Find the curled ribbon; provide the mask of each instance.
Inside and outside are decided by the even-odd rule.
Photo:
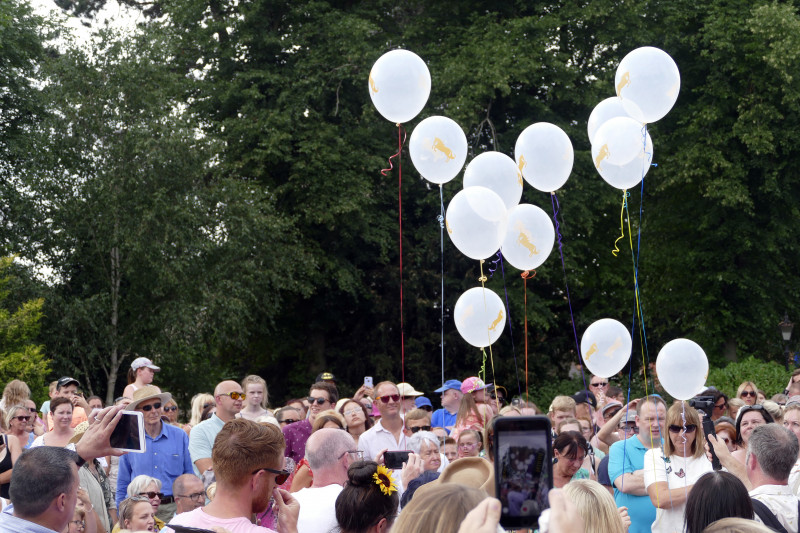
[[[389,172],[393,169],[393,164],[392,159],[400,156],[403,146],[406,140],[406,133],[401,123],[397,123],[399,137],[402,133],[402,140],[400,141],[398,151],[392,155],[388,158],[389,168],[383,169],[380,171],[383,176],[387,176]]]
[[[521,273],[521,278],[526,280],[528,279],[532,279],[536,276],[536,272],[537,271],[533,270],[533,274],[531,274],[531,271],[527,270]]]
[[[494,267],[493,269],[490,265],[488,268],[489,274],[489,278],[492,278],[494,273],[497,269],[499,263],[501,259],[501,253],[499,250],[496,255],[496,259],[494,259],[491,263]]]
[[[623,223],[624,214],[627,203],[627,198],[631,195],[627,190],[623,191],[622,204],[621,208],[620,217],[621,235],[615,240],[614,245],[614,250],[612,250],[612,253],[616,258],[620,251],[617,245],[618,241],[624,238],[624,221]]]

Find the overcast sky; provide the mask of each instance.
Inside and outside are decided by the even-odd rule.
[[[132,24],[140,14],[118,4],[117,0],[107,0],[106,6],[102,9],[91,23],[98,27],[107,24],[114,26],[124,27]],[[35,12],[43,16],[48,15],[52,10],[63,15],[63,11],[55,4],[54,0],[28,0],[30,4],[34,7]],[[65,23],[68,27],[73,29],[79,37],[88,38],[90,31],[87,27],[74,17],[67,17]]]

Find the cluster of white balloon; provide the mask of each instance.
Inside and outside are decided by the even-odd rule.
[[[593,110],[588,121],[588,134],[592,148],[592,157],[598,172],[605,181],[614,187],[625,190],[640,183],[651,166],[654,146],[645,126],[664,117],[677,101],[680,85],[680,75],[676,64],[666,52],[654,47],[642,47],[632,51],[623,58],[616,72],[615,81],[617,96],[603,100]],[[656,370],[660,383],[669,394],[677,399],[688,400],[703,390],[708,373],[708,359],[700,346],[688,339],[676,339],[667,343],[659,352],[656,363]],[[620,322],[612,319],[601,319],[590,325],[583,334],[580,347],[583,361],[591,373],[608,379],[624,368],[631,356],[632,344],[629,332]]]
[[[571,171],[574,158],[573,147],[566,133],[551,123],[537,123],[525,129],[519,137],[515,149],[516,162],[504,153],[491,151],[480,154],[469,163],[464,172],[463,189],[453,197],[446,210],[445,225],[449,237],[458,250],[471,259],[484,260],[500,250],[506,262],[521,270],[531,270],[541,265],[551,253],[555,238],[553,223],[540,207],[520,203],[523,189],[523,179],[539,190],[552,193],[565,183]],[[369,77],[369,92],[378,111],[389,120],[400,123],[412,119],[424,106],[430,91],[430,76],[424,61],[410,51],[395,50],[383,55],[374,65]],[[433,116],[423,120],[414,128],[409,141],[409,151],[414,166],[423,177],[434,184],[444,185],[460,174],[468,154],[467,139],[461,127],[454,120],[441,116]],[[504,330],[506,311],[501,298],[489,289],[478,287],[466,291],[458,300],[454,310],[455,327],[467,342],[477,347],[485,347],[494,343]]]

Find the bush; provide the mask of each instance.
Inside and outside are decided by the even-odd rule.
[[[744,360],[733,362],[722,368],[711,369],[708,376],[707,384],[715,387],[730,397],[734,397],[740,384],[744,381],[753,381],[759,389],[763,390],[768,398],[775,394],[783,392],[789,380],[789,375],[781,364],[772,361],[768,362],[750,356]]]

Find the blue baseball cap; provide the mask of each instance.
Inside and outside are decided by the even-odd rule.
[[[453,389],[460,391],[461,387],[461,381],[453,379],[446,381],[443,386],[433,392],[442,393],[448,390]]]
[[[415,403],[415,407],[417,408],[421,408],[424,406],[433,407],[431,401],[427,398],[423,396],[416,398]]]

